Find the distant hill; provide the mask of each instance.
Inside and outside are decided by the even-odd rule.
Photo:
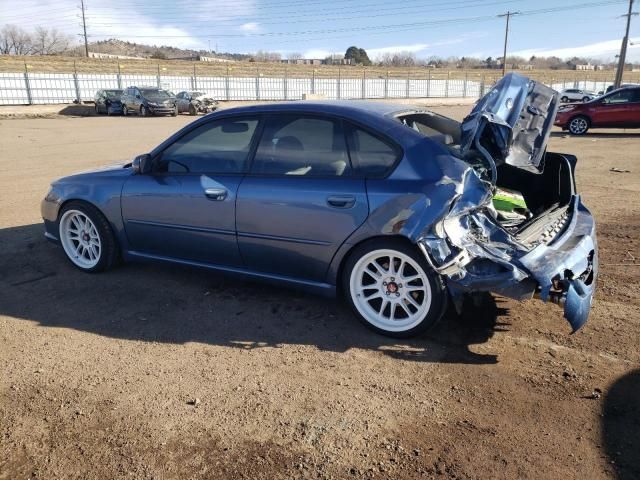
[[[159,46],[142,44],[114,39],[109,39],[89,43],[89,51],[94,52],[145,58],[168,59],[190,57],[199,55],[212,56],[234,60],[249,60],[252,56],[245,54],[230,53],[218,52],[211,52],[204,50],[183,49],[170,46]],[[80,56],[84,55],[84,46],[80,46],[72,49],[72,53]]]

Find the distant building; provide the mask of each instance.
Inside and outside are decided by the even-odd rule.
[[[576,64],[573,66],[575,70],[590,71],[596,70],[596,66],[589,63],[587,64]]]
[[[232,60],[223,58],[198,55],[189,55],[191,56],[171,57],[166,60],[172,60],[195,61],[216,63],[232,63],[236,61]]]
[[[283,59],[282,58],[281,63],[287,64],[308,65],[321,65],[325,62],[324,61],[323,59],[310,59],[300,58],[298,59]]]
[[[146,60],[146,58],[142,57],[138,57],[122,55],[110,54],[106,53],[92,52],[88,52],[89,59],[90,58],[94,58],[117,59],[121,59],[142,60]]]

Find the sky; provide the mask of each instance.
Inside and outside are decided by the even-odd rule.
[[[240,53],[253,53],[259,50],[276,51],[284,55],[300,53],[309,58],[323,58],[331,54],[343,54],[351,44],[365,49],[371,58],[387,53],[411,51],[419,58],[456,56],[497,57],[502,55],[506,19],[496,16],[507,11],[522,12],[510,19],[509,54],[527,57],[555,55],[564,58],[583,56],[612,61],[619,50],[624,32],[628,0],[308,0],[85,0],[87,29],[90,41],[114,38],[140,43]],[[80,0],[0,0],[0,24],[14,24],[30,30],[38,26],[54,27],[71,35],[81,44]],[[630,41],[638,44],[628,46],[628,60],[640,63],[640,15],[632,18]],[[636,0],[635,11],[640,11],[640,0]]]

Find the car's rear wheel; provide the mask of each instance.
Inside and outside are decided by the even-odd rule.
[[[567,96],[563,96],[562,98],[561,96],[561,102],[564,103],[568,103],[569,101],[568,97]]]
[[[589,101],[590,101],[590,97],[586,96],[582,98],[582,102],[585,103]]]
[[[352,307],[361,321],[376,332],[395,337],[408,337],[424,331],[435,324],[443,315],[446,302],[446,296],[442,279],[432,271],[426,261],[415,247],[400,240],[377,240],[360,245],[349,257],[344,267],[342,281],[347,301]]]
[[[574,135],[582,135],[586,133],[590,127],[590,123],[588,118],[584,116],[580,115],[575,117],[570,120],[568,127],[569,132]]]
[[[118,254],[117,242],[105,217],[94,207],[86,203],[73,201],[64,206],[59,216],[58,229],[60,242],[67,257],[73,265],[85,272],[99,272],[109,268],[115,264]]]

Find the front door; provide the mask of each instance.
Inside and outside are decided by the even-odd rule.
[[[336,119],[292,114],[275,114],[267,117],[263,134],[250,171],[240,186],[236,209],[238,240],[241,255],[249,268],[267,273],[314,281],[324,281],[329,264],[338,248],[368,217],[368,205],[364,179],[354,177],[347,150],[342,122]]]
[[[122,213],[130,250],[139,254],[225,266],[242,266],[236,239],[235,208],[238,189],[243,177],[258,122],[256,117],[232,117],[210,121],[191,129],[154,158],[153,173],[133,176],[125,183],[122,194]]]
[[[640,100],[636,89],[622,89],[603,97],[599,104],[594,105],[594,110],[591,116],[593,126],[614,127],[629,127],[640,122],[637,118],[638,104]]]

